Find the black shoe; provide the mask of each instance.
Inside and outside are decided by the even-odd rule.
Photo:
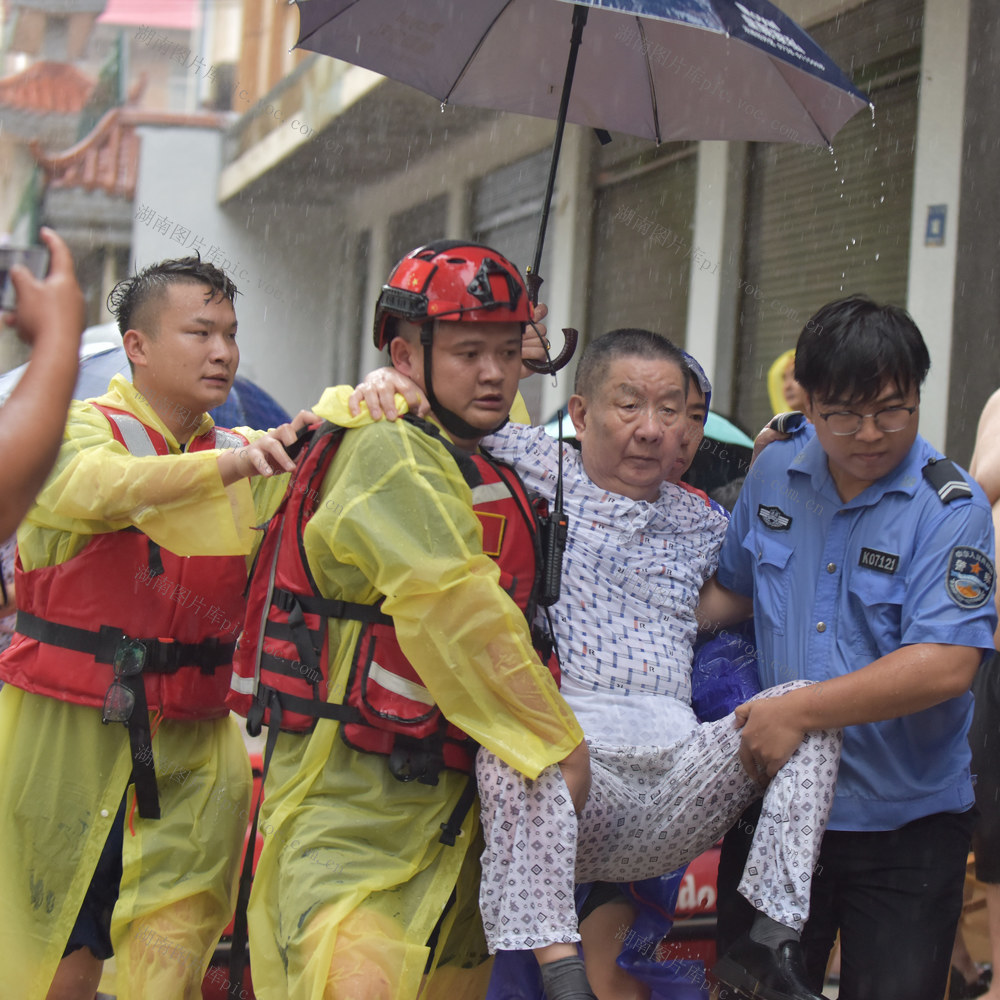
[[[953,966],[951,970],[951,975],[948,1000],[971,1000],[987,992],[992,980],[992,969],[988,967],[981,969],[978,978],[973,981],[967,981],[959,970]]]
[[[827,1000],[820,994],[814,993],[806,984],[807,977],[800,944],[793,940],[785,941],[775,949],[755,942],[745,933],[717,962],[712,970],[713,975],[721,982],[748,997],[764,1000]]]

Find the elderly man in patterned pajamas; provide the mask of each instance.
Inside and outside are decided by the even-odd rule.
[[[647,331],[618,329],[592,343],[581,359],[569,408],[582,450],[562,446],[569,527],[561,598],[552,610],[563,674],[562,692],[584,729],[591,752],[593,785],[584,811],[577,817],[557,768],[547,769],[533,782],[481,749],[477,765],[486,845],[480,903],[490,950],[535,950],[550,1000],[593,997],[575,948],[579,937],[573,894],[574,882],[637,880],[672,871],[709,847],[753,800],[764,794],[764,810],[740,889],[760,912],[749,942],[741,942],[740,963],[752,965],[762,996],[778,1000],[816,1000],[805,986],[797,936],[808,914],[810,883],[836,781],[841,737],[838,731],[809,732],[785,765],[764,770],[743,748],[736,716],[700,726],[691,708],[691,661],[700,588],[713,575],[727,520],[700,493],[666,482],[683,445],[688,370],[681,353],[667,339]],[[551,500],[555,495],[559,445],[540,428],[509,425],[483,442],[492,452],[514,464],[527,485]],[[792,684],[765,693],[779,701]]]

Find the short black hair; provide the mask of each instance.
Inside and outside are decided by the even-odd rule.
[[[115,315],[120,334],[124,336],[125,332],[134,326],[133,320],[146,304],[160,297],[168,286],[174,283],[196,283],[207,286],[213,293],[212,298],[222,297],[234,305],[238,290],[235,284],[222,269],[200,258],[199,254],[189,257],[164,260],[148,266],[136,274],[117,283],[110,293],[107,301],[108,309]]]
[[[825,400],[858,403],[874,400],[887,383],[895,384],[904,395],[914,388],[919,390],[930,368],[929,353],[920,331],[907,311],[894,305],[879,305],[865,295],[854,295],[826,304],[806,323],[796,344],[794,376],[810,396]]]
[[[683,374],[685,398],[691,377],[689,368],[681,350],[667,338],[652,331],[636,328],[621,328],[607,332],[587,345],[578,363],[574,386],[574,393],[584,396],[593,395],[606,378],[612,362],[623,357],[637,357],[650,360],[663,360],[676,363]]]

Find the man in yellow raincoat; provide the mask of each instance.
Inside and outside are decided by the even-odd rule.
[[[19,531],[18,633],[0,661],[0,772],[0,899],[4,900],[0,941],[0,994],[24,1000],[93,998],[104,959],[115,951],[118,1000],[195,1000],[217,938],[230,918],[250,790],[250,770],[239,728],[223,706],[254,528],[279,499],[292,466],[279,441],[295,438],[290,424],[270,434],[217,432],[205,411],[225,401],[238,365],[233,284],[222,271],[195,258],[157,264],[118,286],[113,298],[135,382],[116,376],[103,398],[73,405],[56,465]]]
[[[393,674],[389,657],[369,662],[367,700],[402,690],[426,706],[436,704],[446,720],[531,778],[558,762],[575,803],[585,801],[590,766],[581,730],[534,649],[525,613],[500,586],[501,566],[484,553],[484,529],[474,507],[494,489],[470,488],[453,450],[476,458],[478,440],[506,420],[520,376],[521,336],[531,312],[522,280],[508,260],[486,247],[444,241],[412,252],[397,265],[380,297],[375,334],[377,347],[388,346],[393,364],[415,379],[431,399],[433,427],[405,421],[373,423],[368,415],[351,416],[347,388],[327,391],[314,411],[347,429],[301,536],[310,571],[321,597],[381,606],[416,679]],[[441,841],[469,787],[470,775],[450,768],[409,781],[391,756],[352,748],[366,743],[344,723],[320,717],[311,733],[280,733],[267,780],[261,826],[265,836],[250,903],[249,928],[254,989],[261,1000],[411,1000],[426,979],[425,997],[472,998],[484,996],[489,964],[477,904],[481,839],[474,809],[465,814],[452,845]],[[329,618],[327,704],[344,704],[362,622]]]

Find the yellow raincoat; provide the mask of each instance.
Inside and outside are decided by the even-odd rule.
[[[423,995],[458,1000],[485,995],[486,952],[477,905],[481,842],[476,812],[468,814],[455,847],[441,845],[439,836],[469,778],[446,770],[435,787],[393,779],[383,756],[352,751],[340,739],[337,722],[320,720],[311,735],[280,734],[269,774],[261,822],[265,839],[250,904],[251,962],[255,991],[260,1000],[400,1000],[416,997],[428,962],[428,940],[444,913],[432,962],[437,967]],[[533,650],[524,616],[498,585],[499,567],[482,552],[482,535],[469,488],[443,445],[404,421],[372,423],[368,417],[351,418],[346,403],[349,387],[326,391],[315,412],[341,425],[362,428],[346,434],[323,484],[317,511],[305,528],[304,541],[310,568],[325,597],[371,603],[385,593],[384,611],[393,616],[400,645],[446,717],[530,778],[567,755],[583,738],[577,722]],[[330,620],[330,701],[342,702],[360,622]]]
[[[785,351],[776,358],[769,368],[767,378],[768,396],[774,415],[788,411],[790,407],[784,396],[784,376],[786,368],[794,361],[795,349],[793,348]]]
[[[0,696],[0,999],[34,1000],[45,996],[129,780],[131,765],[127,730],[121,725],[101,725],[101,711],[25,692],[7,684]],[[250,790],[249,762],[235,718],[197,722],[162,720],[153,738],[162,819],[146,820],[134,814],[134,835],[125,829],[121,893],[112,920],[119,1000],[196,1000],[214,945],[233,912],[235,877],[245,829]],[[136,525],[163,547],[181,555],[235,555],[249,553],[258,533],[251,530],[276,506],[287,484],[286,475],[223,487],[214,450],[181,455],[175,438],[133,386],[118,375],[99,402],[126,410],[167,437],[171,455],[135,458],[113,439],[108,419],[88,404],[73,403],[57,464],[17,534],[24,569],[59,564],[79,552],[94,534]],[[195,434],[205,433],[213,425],[207,415]]]

